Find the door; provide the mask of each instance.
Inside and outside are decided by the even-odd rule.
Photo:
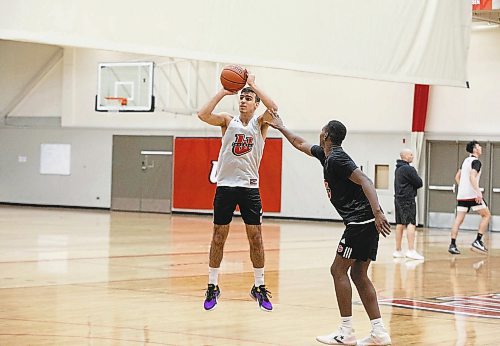
[[[456,197],[457,187],[454,178],[459,167],[461,167],[463,160],[469,155],[466,150],[466,142],[430,141],[427,145],[428,162],[427,187],[427,225],[431,227],[446,228],[450,229],[454,221],[456,206]],[[490,155],[490,143],[481,143],[482,149],[482,154],[480,160],[482,164],[480,182],[479,184],[483,193],[483,197],[487,204],[490,205],[490,174],[491,170]],[[477,229],[480,221],[480,216],[476,213],[470,212],[465,218],[463,223],[460,229]]]
[[[427,144],[428,165],[427,176],[427,223],[428,227],[450,228],[455,216],[456,199],[455,194],[455,183],[454,178],[458,168],[458,142],[447,142],[429,141]]]
[[[112,190],[111,197],[111,210],[171,213],[172,182],[172,158],[173,138],[165,136],[113,136]]]
[[[490,198],[490,202],[489,206],[491,211],[492,216],[490,224],[490,229],[494,231],[500,231],[500,143],[492,143],[491,148],[491,173]]]

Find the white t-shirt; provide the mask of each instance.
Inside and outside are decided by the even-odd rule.
[[[464,160],[461,169],[461,173],[457,196],[457,200],[469,200],[477,198],[477,192],[473,187],[470,181],[470,174],[472,169],[478,171],[477,179],[478,183],[480,178],[481,172],[481,163],[477,157],[471,155]]]
[[[258,121],[258,116],[254,115],[246,126],[243,125],[238,116],[234,117],[230,122],[222,139],[222,144],[218,159],[217,176],[217,186],[244,187],[255,188],[259,188],[259,168],[262,157],[265,142],[261,132],[261,127]]]

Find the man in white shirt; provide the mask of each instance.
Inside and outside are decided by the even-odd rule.
[[[263,153],[265,140],[269,126],[264,121],[271,119],[271,112],[277,112],[277,106],[272,99],[263,92],[255,83],[255,75],[249,74],[247,81],[248,86],[240,91],[239,116],[234,116],[228,113],[214,113],[215,106],[227,95],[232,95],[237,93],[222,89],[206,104],[198,111],[198,117],[203,121],[211,125],[220,127],[222,132],[222,145],[219,154],[217,172],[217,187],[214,202],[214,228],[209,257],[209,271],[208,286],[205,297],[204,310],[211,310],[216,307],[220,293],[218,282],[219,269],[223,256],[223,251],[233,213],[238,204],[245,225],[250,247],[250,255],[254,270],[254,285],[250,292],[250,296],[257,301],[260,308],[265,311],[272,311],[273,307],[269,299],[271,297],[264,283],[264,251],[261,228],[262,207],[259,189],[259,167]],[[267,109],[263,114],[259,115],[254,114],[261,100]]]
[[[481,217],[477,237],[471,245],[472,250],[482,253],[487,253],[487,249],[484,245],[482,238],[487,229],[491,215],[489,210],[483,198],[479,185],[482,163],[478,160],[482,152],[482,148],[478,142],[474,140],[467,144],[466,149],[470,154],[463,162],[454,179],[458,185],[456,218],[451,231],[451,241],[448,251],[452,254],[461,254],[456,245],[456,240],[459,228],[462,224],[466,214],[471,210],[478,212]]]

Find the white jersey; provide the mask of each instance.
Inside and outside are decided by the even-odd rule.
[[[460,180],[458,188],[457,200],[469,200],[477,198],[477,193],[474,189],[470,181],[470,174],[472,169],[476,169],[478,172],[477,179],[478,183],[480,178],[481,172],[481,163],[477,157],[471,155],[464,160],[461,167],[461,171]]]
[[[243,125],[238,116],[233,118],[230,122],[222,139],[222,144],[219,155],[216,178],[217,178],[217,186],[243,187],[254,188],[259,188],[259,168],[262,157],[265,142],[261,132],[261,127],[258,121],[258,116],[254,115],[246,126]]]

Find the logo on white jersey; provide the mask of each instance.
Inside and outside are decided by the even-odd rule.
[[[236,156],[241,156],[245,154],[250,152],[253,148],[254,144],[253,141],[253,137],[249,136],[250,137],[246,137],[245,134],[235,134],[235,140],[232,144],[232,153]]]

